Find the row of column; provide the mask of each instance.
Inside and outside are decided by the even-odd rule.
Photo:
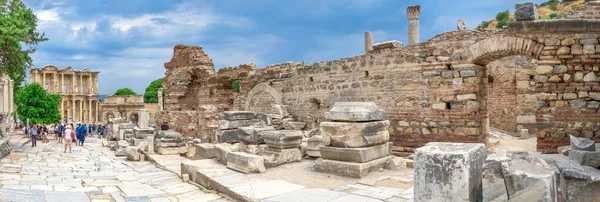
[[[86,121],[91,122],[95,122],[99,120],[99,100],[79,100],[73,99],[75,100],[65,100],[61,101],[61,114],[63,118],[71,118],[71,121],[74,122],[80,121],[82,122]],[[87,112],[87,117],[84,117],[84,109],[87,108],[88,114]],[[69,105],[67,112],[65,112],[65,105]]]
[[[64,79],[65,74],[51,73],[54,79],[55,85],[48,84],[48,92],[55,93],[63,93],[63,89],[65,84]],[[88,93],[98,93],[98,86],[97,77],[94,77],[92,73],[91,75],[86,75],[87,79],[87,84],[86,88]],[[82,74],[79,75],[79,81],[77,86],[76,77],[78,76],[75,74],[68,74],[71,75],[72,81],[71,85],[72,87],[72,92],[82,92],[80,87],[84,86],[84,75]],[[45,89],[46,81],[46,73],[40,70],[41,74],[37,73],[30,76],[34,79],[30,82],[41,83]],[[58,80],[57,75],[60,75],[60,84],[62,85],[57,86]],[[65,94],[69,94],[68,92]]]

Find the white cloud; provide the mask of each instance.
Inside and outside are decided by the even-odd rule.
[[[38,19],[41,24],[49,22],[58,22],[62,19],[61,18],[59,15],[59,13],[58,8],[51,8],[53,9],[43,10],[42,10],[35,12]]]

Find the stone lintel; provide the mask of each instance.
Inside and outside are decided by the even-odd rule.
[[[349,177],[356,178],[361,178],[367,175],[368,173],[378,171],[385,166],[386,163],[393,158],[393,156],[389,156],[363,163],[349,162],[339,161],[324,159],[318,159],[315,163],[315,171]]]

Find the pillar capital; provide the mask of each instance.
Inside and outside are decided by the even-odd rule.
[[[412,6],[408,6],[406,12],[407,10],[407,15],[409,20],[412,19],[419,19],[420,17],[420,5],[416,5]]]

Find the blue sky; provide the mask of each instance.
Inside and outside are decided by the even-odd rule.
[[[441,32],[456,30],[456,19],[464,19],[471,30],[482,21],[493,19],[498,12],[505,10],[514,10],[514,4],[521,0],[313,0],[293,1],[271,0],[159,0],[154,1],[136,0],[23,0],[38,15],[38,30],[45,33],[50,40],[41,44],[38,50],[32,57],[36,68],[51,64],[61,68],[71,66],[76,69],[87,68],[100,71],[100,94],[112,94],[119,88],[128,87],[141,94],[150,82],[164,76],[165,70],[163,64],[172,58],[172,48],[178,43],[202,46],[214,63],[216,69],[252,62],[261,67],[276,63],[303,60],[307,63],[357,55],[363,52],[363,38],[365,30],[373,32],[375,43],[390,40],[407,41],[407,31],[406,6],[421,4],[420,39],[424,41]],[[544,1],[536,0],[538,4]]]

